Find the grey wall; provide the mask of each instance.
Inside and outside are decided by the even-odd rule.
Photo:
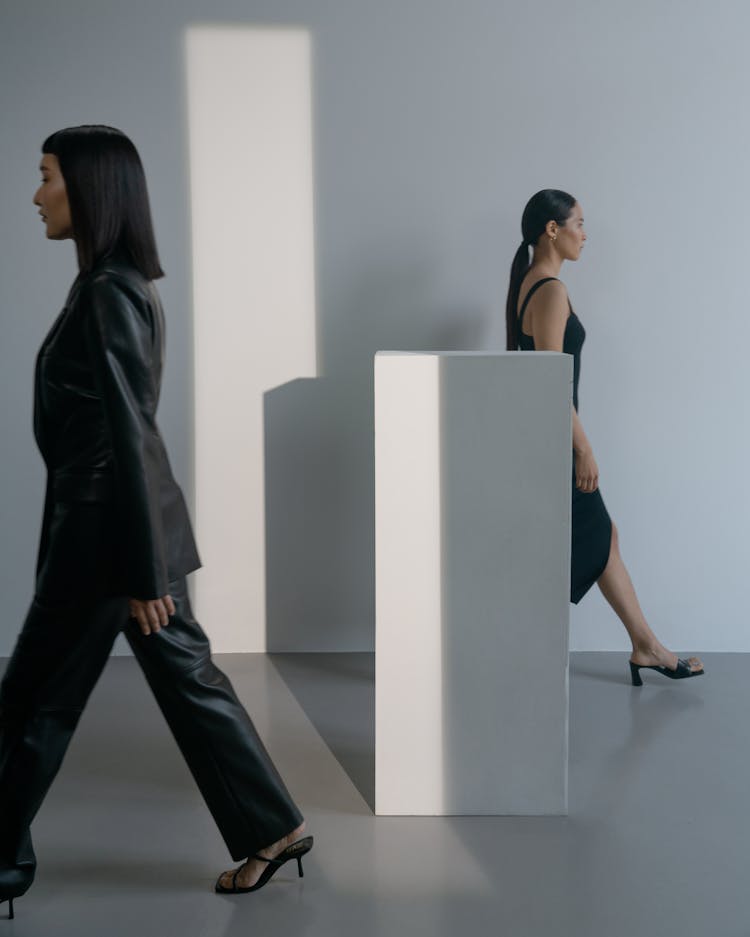
[[[680,647],[749,650],[744,610],[747,439],[745,350],[749,336],[745,283],[748,130],[742,117],[750,70],[744,46],[750,19],[744,2],[540,2],[536,4],[432,0],[252,0],[100,2],[31,0],[0,6],[0,89],[3,249],[0,253],[0,313],[2,324],[2,535],[0,652],[7,652],[29,599],[43,476],[30,436],[31,370],[36,349],[75,274],[71,245],[47,244],[31,204],[39,142],[54,128],[97,120],[120,126],[135,138],[146,165],[167,280],[161,287],[168,313],[169,361],[160,418],[179,479],[190,489],[189,221],[183,35],[186,25],[205,22],[308,27],[314,43],[318,324],[321,374],[348,405],[332,409],[335,469],[346,481],[331,502],[325,541],[347,552],[341,592],[307,623],[307,646],[371,648],[373,594],[372,355],[377,348],[500,348],[503,296],[524,202],[535,189],[552,184],[576,193],[584,207],[590,239],[581,262],[563,274],[589,334],[584,361],[581,413],[600,463],[603,488],[646,608],[666,640]],[[597,597],[575,610],[572,647],[621,647],[621,631]]]

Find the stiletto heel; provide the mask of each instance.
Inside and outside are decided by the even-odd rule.
[[[0,870],[0,905],[8,901],[8,920],[13,920],[15,916],[14,909],[14,900],[25,894],[32,884],[34,877],[33,869],[21,867],[5,867]]]
[[[677,669],[673,670],[662,666],[652,665],[642,665],[636,664],[632,661],[629,662],[632,682],[632,686],[641,687],[643,683],[640,673],[640,669],[648,669],[656,671],[671,679],[684,679],[698,676],[704,674],[704,669],[696,670],[692,670],[689,662],[683,659],[678,659]]]
[[[254,892],[264,886],[281,866],[291,859],[297,859],[299,877],[304,877],[302,865],[302,856],[309,852],[312,848],[314,840],[312,836],[308,836],[291,844],[274,858],[269,858],[258,855],[251,857],[268,864],[256,883],[249,887],[237,886],[237,878],[242,866],[235,871],[232,878],[232,886],[228,888],[221,884],[221,877],[216,881],[215,888],[216,893],[233,894]]]

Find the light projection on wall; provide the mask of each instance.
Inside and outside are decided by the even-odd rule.
[[[192,232],[194,327],[196,531],[205,568],[195,576],[194,597],[198,617],[205,623],[216,651],[265,651],[264,479],[263,474],[263,393],[295,378],[316,376],[311,87],[311,45],[305,30],[194,26],[187,31],[186,44]]]

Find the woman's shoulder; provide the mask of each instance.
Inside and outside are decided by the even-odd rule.
[[[143,292],[148,292],[153,282],[147,279],[127,256],[120,254],[112,254],[101,258],[92,268],[88,274],[88,278],[93,282],[101,284],[110,283],[114,286],[118,286],[132,290],[139,290]]]
[[[105,258],[79,278],[77,288],[70,304],[72,314],[90,340],[99,345],[121,344],[126,336],[137,344],[142,341],[151,342],[162,327],[163,315],[159,298],[152,281],[148,280],[131,264],[118,258]]]
[[[144,277],[140,271],[126,258],[116,255],[111,255],[98,260],[91,269],[80,275],[76,283],[75,298],[78,302],[87,305],[91,303],[111,303],[126,302],[137,306],[152,305],[159,300],[153,282]]]
[[[567,288],[561,279],[557,277],[537,271],[531,268],[524,277],[521,284],[521,294],[528,293],[532,290],[538,291],[543,289],[547,292],[564,292],[567,296]]]
[[[519,309],[533,302],[535,308],[553,308],[569,304],[568,292],[564,282],[558,278],[530,270],[522,281],[519,293]]]

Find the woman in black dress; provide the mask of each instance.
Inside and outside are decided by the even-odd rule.
[[[227,678],[213,664],[207,639],[190,608],[184,577],[200,565],[183,496],[173,477],[155,419],[162,373],[164,318],[153,280],[162,275],[154,239],[142,165],[132,142],[119,131],[98,125],[61,130],[45,140],[40,168],[43,180],[34,198],[50,240],[74,239],[80,268],[64,307],[43,343],[36,363],[34,429],[48,477],[33,601],[0,687],[0,902],[20,896],[32,885],[36,866],[29,828],[57,771],[89,695],[99,677],[117,633],[124,632],[234,860],[247,860],[235,871],[222,874],[216,891],[256,891],[286,860],[299,859],[312,847],[312,837],[299,839],[304,822]]]
[[[703,665],[698,658],[680,659],[661,644],[645,619],[628,573],[620,554],[616,527],[611,521],[599,490],[598,468],[578,413],[578,388],[581,350],[586,334],[570,304],[565,286],[558,278],[563,261],[578,259],[586,239],[581,208],[573,197],[559,190],[547,189],[536,193],[526,205],[522,219],[522,242],[512,264],[506,311],[508,350],[542,350],[564,352],[574,357],[571,601],[577,604],[595,582],[626,628],[632,643],[630,668],[633,685],[641,685],[640,669],[653,669],[674,680],[703,674]],[[528,248],[534,249],[531,262]]]

